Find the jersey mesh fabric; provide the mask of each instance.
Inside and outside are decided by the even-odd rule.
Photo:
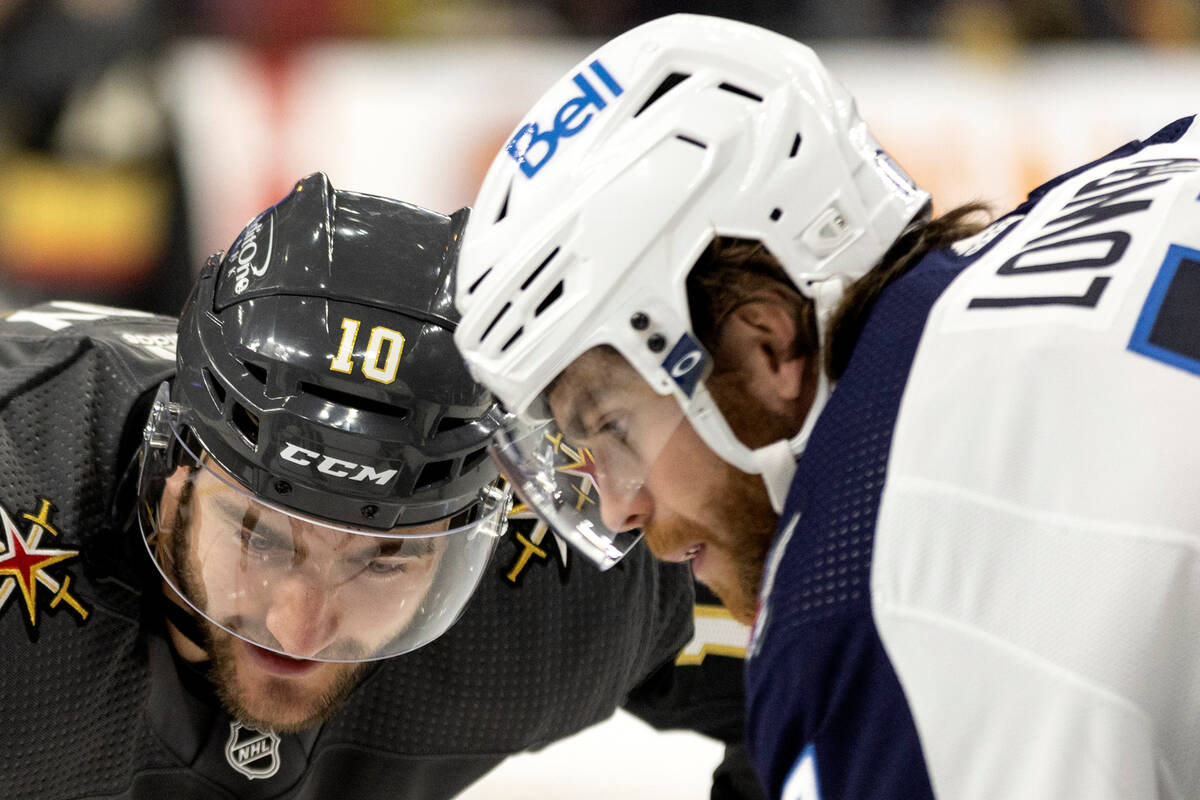
[[[769,793],[779,792],[806,744],[813,744],[826,798],[873,797],[883,784],[912,798],[931,796],[914,724],[872,619],[870,587],[874,534],[895,418],[914,352],[929,308],[962,265],[943,258],[927,260],[888,289],[873,310],[845,373],[822,414],[800,461],[781,520],[785,526],[799,513],[799,521],[782,554],[762,615],[759,649],[747,664],[748,731],[752,757]]]
[[[140,669],[138,631],[126,616],[137,604],[128,593],[96,590],[81,567],[71,567],[72,589],[90,613],[77,629],[65,604],[52,611],[39,601],[37,626],[29,631],[23,599],[11,596],[0,617],[0,637],[5,651],[5,680],[0,682],[0,707],[6,710],[3,756],[0,760],[0,783],[21,797],[73,797],[72,787],[86,785],[101,793],[119,792],[127,773],[168,762],[166,753],[143,726],[128,725],[129,709],[136,708],[147,681],[144,669]],[[39,547],[82,550],[83,567],[93,557],[91,534],[107,534],[108,506],[115,482],[119,444],[130,404],[162,375],[145,375],[140,383],[106,351],[77,336],[37,337],[4,341],[8,364],[0,373],[0,471],[5,477],[0,499],[18,529],[24,531],[20,513],[36,513],[42,497],[53,503],[51,522],[60,535],[43,534]],[[155,331],[173,331],[172,321],[131,322],[133,328]],[[107,608],[123,593],[116,616]],[[121,680],[111,680],[114,669],[121,672]]]

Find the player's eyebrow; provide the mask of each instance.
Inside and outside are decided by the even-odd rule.
[[[380,541],[372,546],[363,548],[355,556],[360,557],[364,556],[373,557],[409,556],[422,557],[433,554],[436,549],[434,541],[432,537],[410,538],[402,538],[398,537]]]
[[[590,413],[600,405],[605,396],[611,392],[607,386],[585,389],[570,390],[570,384],[559,384],[560,375],[548,388],[545,396],[549,397],[551,390],[558,388],[568,392],[565,423],[559,427],[563,434],[572,442],[586,440],[587,429],[583,421],[584,416]]]
[[[260,533],[274,536],[278,538],[291,538],[291,533],[268,521],[263,521],[254,505],[235,502],[223,495],[218,494],[213,497],[213,502],[219,512],[227,519],[239,521],[243,528]]]

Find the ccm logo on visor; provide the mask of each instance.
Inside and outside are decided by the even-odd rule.
[[[528,123],[520,128],[506,146],[507,151],[527,177],[532,178],[554,155],[560,138],[573,136],[585,128],[595,116],[589,109],[593,105],[596,111],[604,110],[607,104],[601,92],[582,70],[571,78],[582,94],[565,102],[555,113],[551,129],[542,133],[537,122]],[[611,93],[614,98],[624,93],[622,88],[597,59],[588,65],[593,74]]]
[[[703,347],[685,332],[678,340],[662,364],[663,367],[687,397],[691,397],[704,371],[709,358]]]
[[[316,465],[317,471],[330,476],[344,478],[354,481],[368,480],[379,485],[384,485],[399,472],[396,468],[379,471],[372,467],[322,454],[315,451],[288,442],[279,455],[281,459],[302,466]]]

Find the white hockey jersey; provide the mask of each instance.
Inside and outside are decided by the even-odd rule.
[[[1039,188],[1030,200],[977,236],[929,255],[882,295],[800,462],[770,559],[747,677],[751,752],[772,796],[791,798],[1111,799],[1200,798],[1200,125],[1188,117]]]

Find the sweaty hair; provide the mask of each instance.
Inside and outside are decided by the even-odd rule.
[[[817,352],[819,342],[814,304],[797,289],[774,256],[758,241],[717,236],[701,256],[688,277],[687,291],[694,332],[703,345],[714,353],[722,324],[732,312],[766,290],[775,293],[790,309],[797,326],[792,356],[805,357]],[[848,288],[831,319],[823,366],[830,378],[836,380],[843,374],[872,309],[885,288],[904,274],[927,253],[977,233],[987,225],[987,207],[980,203],[968,203],[936,218],[916,223],[897,240],[874,268]]]

